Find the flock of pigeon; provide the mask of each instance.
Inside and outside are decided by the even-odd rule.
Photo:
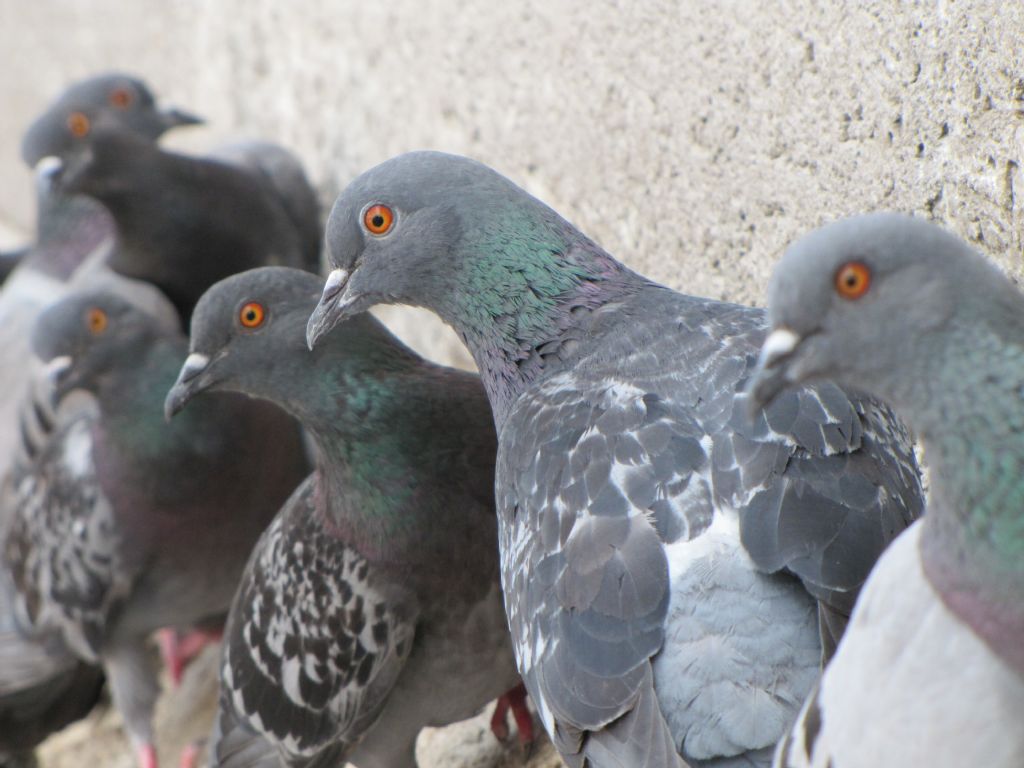
[[[533,738],[525,692],[565,763],[573,768],[1007,767],[1024,765],[1024,298],[993,266],[939,226],[898,214],[869,214],[831,224],[793,243],[774,272],[767,311],[676,293],[631,271],[544,204],[480,162],[430,151],[404,154],[361,174],[339,195],[323,231],[316,196],[294,156],[276,145],[248,142],[195,158],[160,149],[157,138],[198,118],[160,106],[142,81],[112,73],[74,84],[28,129],[21,151],[38,178],[38,233],[26,253],[5,255],[0,307],[0,536],[0,762],[25,757],[49,734],[91,711],[106,683],[143,768],[156,768],[152,721],[159,684],[153,637],[173,678],[202,644],[222,637],[219,710],[209,743],[210,766],[413,768],[418,731],[470,717],[498,697],[492,728],[503,737],[510,708],[524,740]],[[454,328],[474,356],[479,376],[435,365],[410,350],[364,310],[388,302],[428,307]],[[927,513],[910,427],[923,444],[931,468]]]

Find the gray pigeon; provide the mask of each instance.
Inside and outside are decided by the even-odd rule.
[[[764,766],[818,676],[822,657],[841,633],[858,591],[882,549],[919,514],[923,498],[910,438],[886,406],[826,384],[786,395],[750,424],[741,393],[765,333],[765,314],[759,310],[676,293],[630,271],[553,211],[498,174],[466,158],[425,152],[400,156],[362,174],[341,194],[328,221],[327,248],[333,269],[307,331],[311,346],[342,319],[382,301],[429,307],[456,329],[474,356],[489,397],[499,437],[496,488],[505,601],[520,671],[549,733],[569,766],[718,766]]]
[[[110,72],[72,84],[27,130],[22,147],[23,160],[36,169],[37,189],[36,238],[0,290],[0,478],[4,474],[17,441],[17,408],[29,384],[28,337],[41,309],[61,297],[71,274],[91,256],[99,257],[113,236],[113,222],[103,207],[89,198],[63,194],[54,187],[55,170],[61,163],[82,149],[91,131],[98,126],[114,126],[133,133],[143,140],[154,143],[168,129],[200,122],[198,118],[179,110],[160,108],[147,85],[136,77]]]
[[[1015,768],[1024,760],[1024,461],[1024,299],[1012,283],[959,239],[927,221],[893,214],[873,214],[833,223],[793,244],[777,267],[768,292],[772,330],[764,344],[760,365],[751,385],[757,405],[783,397],[782,389],[825,377],[889,400],[921,437],[931,469],[927,516],[907,530],[883,555],[860,597],[843,641],[777,756],[782,767],[903,768],[907,766]]]
[[[231,611],[224,642],[219,730],[211,751],[217,766],[339,766],[347,760],[362,768],[412,768],[418,730],[466,719],[518,682],[500,591],[493,494],[495,435],[480,377],[428,363],[403,345],[369,314],[343,324],[311,354],[305,348],[305,324],[320,295],[321,277],[289,268],[262,268],[224,279],[202,297],[192,319],[191,352],[165,402],[169,414],[177,413],[200,392],[227,390],[269,400],[296,416],[312,434],[318,450],[318,468],[289,499],[254,550]]]
[[[188,348],[175,311],[152,294],[153,315],[110,292],[76,293],[43,312],[33,334],[33,346],[56,379],[55,390],[59,399],[80,388],[94,396],[95,407],[74,410],[74,417],[60,420],[41,444],[28,443],[4,486],[3,505],[11,511],[3,542],[4,572],[21,635],[50,648],[54,667],[71,657],[102,666],[144,768],[156,765],[150,720],[158,686],[146,640],[156,628],[189,626],[227,611],[249,552],[267,523],[308,471],[299,426],[270,405],[223,394],[203,402],[186,417],[168,426],[163,419],[163,393],[171,386]],[[23,691],[27,681],[7,667],[0,671],[0,704]]]
[[[107,262],[114,271],[131,278],[144,280],[158,286],[171,300],[186,323],[199,296],[218,279],[261,265],[283,265],[318,270],[319,252],[305,253],[303,238],[280,199],[250,171],[221,161],[172,153],[119,129],[98,129],[91,134],[88,151],[70,158],[61,170],[58,183],[63,192],[92,196],[107,208],[116,222],[117,243]]]

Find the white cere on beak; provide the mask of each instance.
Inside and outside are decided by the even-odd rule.
[[[180,377],[183,382],[193,378],[203,372],[208,365],[210,360],[207,355],[196,353],[192,353],[185,360],[182,368]]]
[[[349,278],[349,274],[348,270],[339,268],[331,271],[327,277],[323,291],[324,294],[335,294],[342,288]]]
[[[779,328],[770,333],[763,345],[760,356],[763,364],[769,366],[775,361],[791,354],[801,340],[800,335],[787,328]]]
[[[66,355],[62,355],[53,358],[44,365],[43,370],[45,376],[47,380],[54,384],[58,381],[62,374],[68,370],[73,365],[73,357]]]
[[[64,165],[64,161],[57,156],[49,155],[41,158],[34,167],[34,171],[38,177],[45,177],[50,176],[60,171]]]

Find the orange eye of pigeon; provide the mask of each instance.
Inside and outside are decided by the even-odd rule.
[[[124,109],[128,107],[132,101],[132,94],[127,88],[117,88],[110,93],[109,98],[110,104],[117,108]]]
[[[394,223],[394,214],[391,208],[385,205],[377,204],[369,207],[364,214],[363,222],[366,228],[370,233],[380,236],[385,234],[390,231]]]
[[[263,306],[257,302],[249,302],[242,307],[239,314],[239,319],[243,327],[252,329],[257,328],[263,324],[265,317],[265,311]]]
[[[68,129],[73,136],[77,138],[81,138],[88,134],[91,126],[89,118],[83,113],[75,111],[68,116],[67,123]]]
[[[90,332],[94,335],[98,335],[102,333],[106,330],[108,323],[108,317],[106,311],[95,307],[88,310],[86,317],[86,324]]]
[[[868,266],[860,262],[848,262],[839,268],[835,277],[835,287],[838,294],[845,299],[854,300],[861,298],[869,290],[871,283],[871,271]]]

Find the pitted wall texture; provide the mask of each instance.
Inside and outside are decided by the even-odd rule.
[[[761,303],[771,266],[788,241],[809,228],[844,214],[881,208],[910,211],[940,219],[1015,273],[1020,271],[1024,137],[1024,3],[998,0],[890,0],[857,3],[838,0],[645,0],[637,3],[588,0],[390,0],[386,3],[349,0],[253,0],[138,2],[130,0],[0,0],[0,49],[5,51],[0,114],[0,219],[26,227],[31,221],[30,181],[16,154],[22,126],[70,79],[113,66],[140,73],[165,97],[207,115],[217,137],[244,135],[274,138],[298,151],[329,204],[340,187],[357,172],[404,150],[433,148],[467,154],[492,165],[544,199],[624,261],[652,277],[688,292],[752,303]],[[195,151],[211,143],[209,130],[173,141]]]

